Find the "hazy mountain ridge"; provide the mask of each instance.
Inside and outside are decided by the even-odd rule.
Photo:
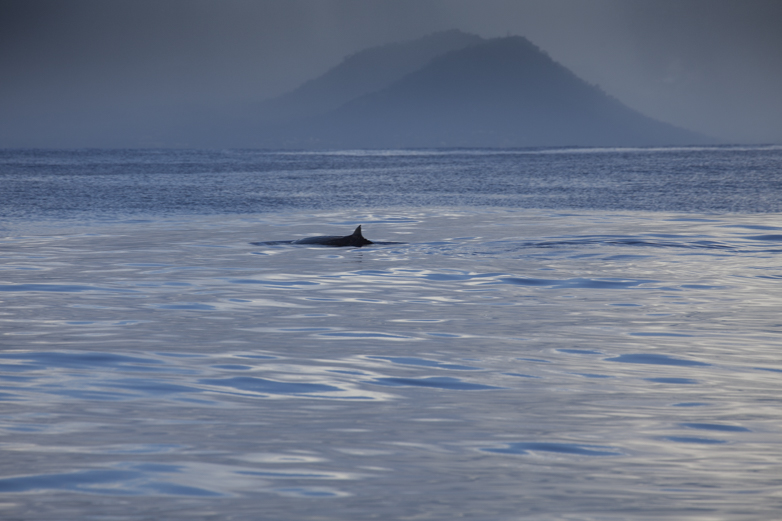
[[[586,83],[524,38],[519,36],[486,40],[444,53],[418,69],[376,91],[361,95],[332,110],[277,129],[273,137],[264,140],[264,145],[302,148],[487,147],[564,146],[641,146],[698,144],[713,141],[708,138],[647,117],[625,106],[595,86]]]
[[[339,64],[320,76],[306,82],[294,90],[278,97],[264,102],[259,108],[257,116],[261,121],[272,122],[291,121],[327,112],[363,95],[383,89],[406,75],[423,67],[433,59],[450,51],[481,43],[483,38],[457,30],[450,30],[432,34],[415,40],[374,47],[349,55]]]

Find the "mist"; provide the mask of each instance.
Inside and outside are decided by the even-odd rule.
[[[523,35],[565,67],[645,115],[729,142],[782,144],[782,3],[771,0],[730,1],[718,0],[606,0],[486,1],[446,0],[385,1],[359,0],[288,0],[255,2],[244,0],[77,0],[69,1],[13,0],[0,3],[0,147],[189,146],[171,139],[171,129],[207,114],[227,113],[283,94],[339,64],[347,56],[370,47],[418,38],[437,31],[457,29],[486,38],[510,35]]]

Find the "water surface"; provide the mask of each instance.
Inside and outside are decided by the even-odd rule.
[[[262,178],[225,163],[226,153],[142,152],[6,153],[7,177],[18,190],[7,206],[6,236],[0,243],[0,398],[3,404],[0,445],[0,508],[9,519],[82,519],[88,516],[127,519],[645,519],[771,519],[782,509],[780,364],[782,229],[773,182],[753,207],[745,194],[761,190],[747,179],[771,179],[778,151],[700,150],[540,152],[521,154],[440,153],[281,155],[232,152],[240,163],[286,161],[293,177],[285,193],[280,176],[262,177],[291,201],[277,209],[238,187]],[[634,164],[651,175],[655,161],[670,179],[684,162],[691,166],[673,188],[656,178],[657,195],[638,193],[620,205],[618,175],[596,165]],[[388,182],[388,170],[450,178],[458,206],[439,183],[429,205],[399,197],[428,197],[422,185],[362,193],[373,180]],[[346,248],[249,243],[348,233],[360,223],[367,238],[404,244]],[[470,194],[481,171],[530,170],[535,163],[541,191],[508,173],[496,188]],[[699,171],[742,189],[677,194]],[[579,187],[556,173],[567,162],[592,176]],[[562,190],[536,207],[523,203],[558,184]],[[204,199],[208,167],[216,171],[214,200]],[[378,170],[342,169],[356,161],[374,164]],[[237,197],[255,210],[245,213],[228,203]],[[72,186],[71,197],[55,197],[62,186]],[[689,209],[684,201],[701,201],[707,209]],[[341,186],[343,202],[325,197]],[[144,202],[154,191],[161,202]]]

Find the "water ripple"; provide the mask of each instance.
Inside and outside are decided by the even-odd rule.
[[[420,387],[435,388],[447,390],[469,391],[480,390],[491,390],[504,389],[501,387],[467,382],[457,378],[449,377],[399,378],[401,377],[385,377],[381,378],[377,378],[368,382],[377,385],[397,387]]]
[[[17,292],[21,293],[48,292],[69,293],[92,292],[127,293],[137,293],[137,291],[128,289],[110,288],[99,287],[95,286],[70,284],[69,285],[59,284],[12,284],[0,283],[0,291],[5,292]]]
[[[673,366],[688,367],[704,367],[712,364],[696,361],[677,358],[666,355],[656,354],[648,354],[640,353],[638,354],[626,354],[615,357],[605,359],[606,361],[636,364],[665,365]]]
[[[431,367],[441,369],[466,371],[481,370],[481,368],[456,364],[445,363],[433,360],[424,359],[413,357],[394,357],[372,356],[368,356],[367,359],[378,360],[385,360],[397,364],[425,367]]]
[[[620,456],[624,454],[619,450],[613,447],[594,445],[589,445],[566,443],[534,442],[518,442],[508,444],[503,448],[482,448],[481,451],[503,454],[526,455],[536,452],[545,452],[561,454],[597,457],[604,456]]]

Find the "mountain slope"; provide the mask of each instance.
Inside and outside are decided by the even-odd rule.
[[[521,36],[490,40],[446,53],[383,89],[358,97],[331,111],[290,126],[277,134],[277,146],[353,148],[440,147],[605,146],[638,146],[694,144],[708,142],[708,138],[649,118],[625,106],[596,87],[586,83]]]
[[[448,52],[483,42],[481,37],[456,30],[450,30],[436,33],[416,40],[370,48],[346,57],[341,63],[321,76],[305,83],[293,91],[263,103],[256,115],[261,121],[274,122],[289,121],[324,113],[337,108],[347,102],[363,95],[383,89],[408,74],[421,68],[433,59]]]

